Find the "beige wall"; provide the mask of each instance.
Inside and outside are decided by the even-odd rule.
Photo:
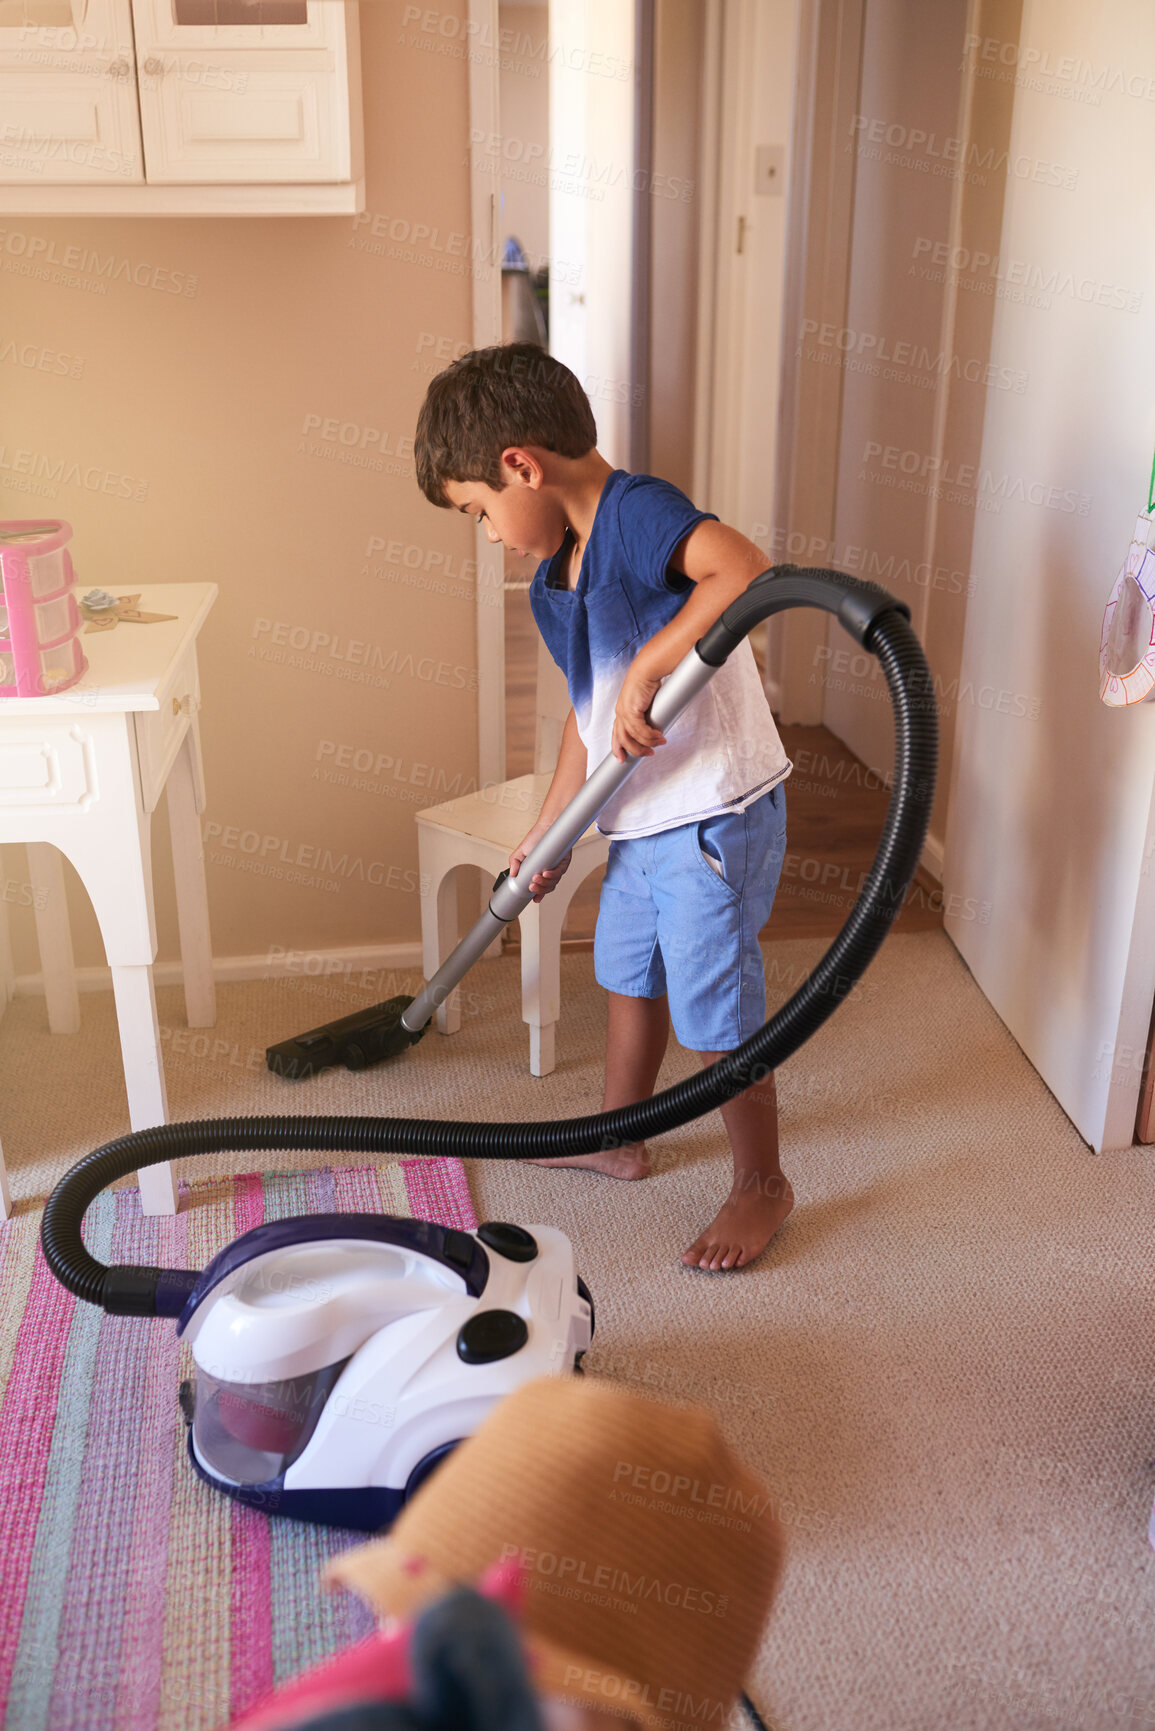
[[[84,361],[79,379],[1,364],[0,438],[8,465],[22,449],[126,474],[148,484],[141,503],[61,484],[54,497],[17,490],[11,466],[0,470],[0,515],[61,515],[75,526],[74,555],[83,588],[213,579],[222,591],[201,639],[202,719],[211,839],[206,851],[215,955],[264,955],[269,949],[410,941],[419,934],[414,811],[436,799],[428,787],[467,789],[476,772],[475,622],[470,529],[420,496],[407,452],[427,378],[470,334],[467,63],[402,20],[402,6],[387,0],[361,8],[368,205],[362,218],[209,220],[8,218],[0,265],[17,263],[18,235],[36,235],[195,278],[195,292],[170,296],[115,279],[74,288],[0,273],[4,331]],[[240,832],[279,853],[324,847],[346,864],[313,886],[246,872]],[[154,820],[160,959],[178,954],[165,821]],[[329,781],[339,746],[395,760],[361,788]],[[349,640],[371,643],[398,661],[378,686],[350,679]],[[74,923],[79,964],[103,961],[96,924],[78,892]],[[286,630],[328,637],[309,668],[275,643],[277,621]],[[30,916],[18,908],[13,917],[16,971],[37,967]],[[365,447],[366,467],[339,462],[346,450],[328,420]],[[5,875],[24,879],[23,850],[6,849]]]
[[[967,26],[968,0],[943,0],[931,10],[912,0],[867,0],[859,106],[854,136],[842,143],[856,153],[854,220],[845,328],[834,341],[824,332],[808,334],[804,348],[819,363],[843,365],[843,397],[833,564],[880,582],[908,604],[938,683],[943,764],[950,764],[956,708],[953,696],[966,609],[973,502],[961,487],[937,501],[929,477],[976,462],[983,417],[992,389],[962,373],[985,368],[989,343],[989,305],[984,297],[962,297],[959,328],[940,272],[918,270],[919,246],[951,236],[953,206],[966,202],[970,234],[975,234],[984,208],[993,207],[995,251],[1005,177],[974,170],[962,183],[948,149],[963,153],[959,62]],[[861,680],[827,671],[823,721],[876,771],[890,771],[893,727],[880,676],[863,693]],[[1006,86],[997,86],[974,119],[970,136],[981,155],[1006,150],[1006,114],[986,112],[999,100],[1009,114]],[[948,776],[940,777],[933,831],[940,860]],[[846,635],[832,622],[828,645],[835,654],[847,648]],[[916,453],[919,471],[912,476],[896,465],[912,463]],[[959,357],[958,375],[941,362]]]
[[[940,771],[930,829],[936,868],[945,853],[956,732],[964,700],[961,667],[967,608],[984,575],[975,559],[976,499],[973,488],[954,486],[943,488],[944,497],[928,499],[923,565],[928,582],[915,585],[919,605],[914,616],[928,659],[936,675],[940,731]],[[993,388],[955,373],[944,378],[938,421],[932,432],[931,450],[943,458],[946,474],[958,477],[980,470],[986,416],[1001,413],[1004,396],[1029,393],[1032,381],[1025,367],[1008,365],[990,375],[1000,382]],[[1009,83],[975,78],[966,86],[957,134],[964,130],[983,160],[1010,160],[1015,89]],[[977,169],[959,188],[953,237],[972,254],[999,255],[1008,176]],[[952,340],[941,345],[969,368],[992,364],[992,333],[996,303],[994,295],[955,292],[947,282],[943,324]],[[1017,42],[1021,28],[1022,0],[986,0],[971,9],[970,34]]]

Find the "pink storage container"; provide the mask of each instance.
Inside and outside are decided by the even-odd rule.
[[[0,697],[51,695],[77,683],[88,667],[79,642],[81,618],[74,592],[75,577],[67,544],[72,538],[71,526],[61,520],[0,522]]]

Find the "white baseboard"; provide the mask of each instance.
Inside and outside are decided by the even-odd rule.
[[[214,957],[213,976],[216,983],[295,977],[345,980],[366,990],[381,989],[383,996],[395,995],[387,976],[399,972],[422,974],[422,947],[416,940],[395,944],[343,946],[326,949],[295,950],[274,946],[267,954]],[[0,1017],[10,996],[44,996],[43,974],[39,972],[0,977]],[[107,965],[76,968],[76,986],[80,993],[111,991],[111,975]],[[928,833],[921,857],[921,866],[939,883],[943,879],[943,845],[941,837]],[[184,983],[180,960],[168,960],[154,963],[153,976],[156,987],[179,986]]]
[[[370,991],[388,983],[388,975],[398,972],[421,973],[422,951],[418,941],[404,943],[337,947],[328,949],[288,950],[276,945],[265,954],[214,958],[213,977],[216,983],[289,977],[343,978]],[[76,988],[83,993],[111,990],[111,974],[107,966],[91,966],[76,969]],[[180,960],[156,962],[153,968],[154,983],[159,987],[184,984]],[[17,975],[12,983],[15,996],[44,995],[43,975],[39,972]]]
[[[943,882],[944,862],[944,838],[929,832],[925,840],[920,860],[921,867],[939,883]]]

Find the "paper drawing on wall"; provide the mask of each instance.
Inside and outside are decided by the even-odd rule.
[[[1100,648],[1100,698],[1108,706],[1125,707],[1147,700],[1155,687],[1155,554],[1150,545],[1155,525],[1149,512],[1139,514],[1128,554],[1111,593],[1104,614]]]

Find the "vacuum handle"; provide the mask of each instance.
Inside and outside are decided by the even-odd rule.
[[[763,572],[736,598],[658,688],[648,712],[651,723],[665,733],[757,623],[775,613],[799,605],[821,606],[832,612],[857,641],[863,644],[876,617],[895,610],[909,617],[909,609],[880,586],[831,571],[813,571],[785,564]],[[517,874],[498,878],[487,909],[401,1016],[401,1025],[409,1033],[419,1032],[478,959],[532,900],[529,886],[537,873],[555,868],[643,759],[629,756],[621,763],[611,754],[602,761],[522,863]],[[831,580],[837,585],[837,602],[831,607]]]

